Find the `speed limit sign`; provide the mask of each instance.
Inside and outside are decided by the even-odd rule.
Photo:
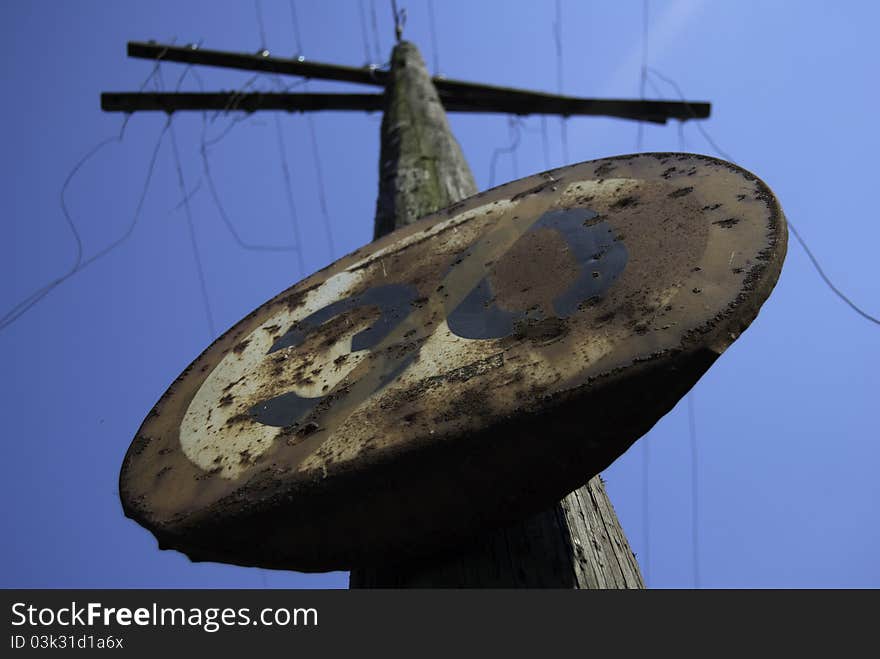
[[[654,153],[585,162],[518,180],[469,198],[360,249],[269,300],[222,335],[181,374],[146,417],[124,460],[119,487],[126,513],[153,532],[163,547],[184,551],[190,558],[308,571],[344,569],[442,548],[547,507],[604,469],[669,410],[752,321],[777,280],[786,249],[786,223],[775,196],[759,178],[725,161],[690,154]]]

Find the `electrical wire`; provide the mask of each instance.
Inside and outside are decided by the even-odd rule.
[[[648,588],[651,583],[651,548],[650,525],[650,490],[649,486],[650,464],[650,448],[646,438],[643,438],[642,443],[643,448],[642,453],[642,529],[643,535],[644,557],[643,567],[645,584]]]
[[[696,426],[695,403],[695,393],[691,390],[687,396],[689,433],[691,453],[691,512],[693,581],[695,590],[701,588],[699,536],[699,489],[698,446]]]
[[[719,156],[734,163],[734,159],[720,148],[698,119],[693,109],[687,102],[678,84],[652,67],[647,68],[648,73],[655,76],[662,81],[672,86],[679,98],[684,104],[692,119],[696,120],[695,124],[697,128],[706,140],[712,147]]]
[[[651,493],[650,488],[650,448],[648,438],[642,439],[643,465],[642,498],[643,516],[643,538],[645,550],[645,581],[647,587],[650,583],[651,578],[650,506]],[[643,0],[642,9],[642,42],[641,55],[642,59],[640,76],[639,95],[642,101],[645,97],[645,88],[647,77],[647,45],[648,23],[648,0]],[[644,124],[640,119],[637,123],[637,129],[635,150],[640,153],[643,149]]]
[[[319,204],[324,230],[329,252],[331,259],[335,257],[336,251],[327,202],[326,188],[324,180],[322,160],[320,154],[316,129],[312,115],[306,115],[306,120],[310,135],[310,139],[318,187],[318,194]]]
[[[245,113],[235,118],[215,137],[207,139],[208,121],[208,112],[202,111],[202,130],[199,147],[203,170],[204,178],[214,205],[223,224],[235,242],[240,248],[248,251],[271,252],[290,252],[299,250],[299,244],[267,244],[251,243],[243,239],[225,208],[217,188],[208,156],[209,152],[209,147],[217,144],[223,139],[238,125],[250,115]],[[250,89],[263,74],[257,74],[249,78],[244,84],[232,97],[226,108],[215,113],[209,122],[215,122],[221,112],[232,112],[237,110],[238,99],[242,98],[245,90]],[[194,76],[200,89],[204,91],[204,85],[199,75],[193,70]],[[299,81],[293,85],[288,85],[289,89],[303,81]]]
[[[819,262],[794,224],[789,218],[786,223],[810,260],[815,269],[829,289],[834,293],[854,311],[861,316],[870,322],[880,325],[880,319],[866,312],[856,304],[834,284],[826,274]]]
[[[289,5],[290,7],[291,19],[293,30],[295,49],[295,55],[298,57],[302,57],[303,53],[302,42],[298,18],[295,5],[295,0],[290,0]]]
[[[306,114],[305,118],[310,138],[310,142],[317,182],[317,189],[320,211],[329,253],[331,259],[335,258],[336,250],[327,200],[326,188],[316,127],[311,114]],[[299,30],[296,13],[292,11],[292,19],[294,23],[294,33],[299,36]],[[297,35],[297,48],[302,50],[302,44]],[[308,88],[307,82],[304,82],[304,88]],[[378,42],[378,32],[376,37]]]
[[[183,208],[184,204],[192,200],[195,196],[201,189],[203,180],[201,176],[191,190],[187,193],[185,197],[178,202],[173,208],[169,210],[169,214],[176,212]]]
[[[563,81],[564,65],[562,41],[562,17],[561,0],[556,0],[555,5],[556,18],[553,24],[553,32],[556,50],[557,70],[557,93],[562,96],[563,86]],[[560,117],[560,136],[562,148],[563,162],[563,166],[570,163],[568,144],[567,117]]]
[[[295,244],[260,244],[247,242],[242,238],[228,214],[217,190],[207,154],[207,150],[203,147],[200,151],[205,179],[211,196],[221,220],[237,245],[242,249],[250,251],[275,252],[285,252],[296,251],[300,248]]]
[[[641,100],[645,100],[645,89],[647,80],[648,40],[648,33],[649,11],[648,0],[643,0],[642,7],[642,57],[640,75],[639,96]],[[637,128],[636,151],[640,153],[643,149],[644,127],[644,122],[640,120],[637,123]]]
[[[512,171],[514,180],[519,178],[518,154],[519,140],[519,131],[522,126],[521,121],[517,118],[513,117],[509,117],[508,124],[508,130],[511,140],[516,142],[517,146],[510,154],[511,158]]]
[[[791,219],[787,219],[786,223],[807,255],[817,273],[830,290],[860,316],[872,323],[880,325],[880,319],[866,311],[838,288],[826,274],[823,268]],[[716,153],[721,157],[731,162],[736,162],[732,156],[721,149],[708,132],[702,125],[700,121],[695,121],[697,128]],[[649,67],[648,71],[664,82],[671,86],[682,101],[686,103],[684,95],[679,85],[672,79]],[[692,117],[697,118],[691,107],[686,105]]]
[[[285,191],[293,229],[295,244],[297,245],[296,254],[300,277],[304,276],[306,271],[301,247],[302,243],[299,227],[299,222],[293,195],[291,180],[290,171],[283,139],[282,128],[277,111],[273,116],[275,124],[278,147],[283,178],[285,186]]]
[[[406,8],[398,10],[397,4],[396,0],[390,0],[394,26],[396,42],[400,42],[402,38],[402,34],[406,23],[407,14],[406,13]]]
[[[259,51],[262,53],[267,51],[267,40],[265,26],[263,18],[261,0],[255,0],[255,10],[260,36],[260,46]]]
[[[549,143],[547,127],[546,115],[541,115],[540,120],[540,127],[545,170],[551,170],[549,150]]]
[[[515,154],[519,146],[521,139],[521,134],[518,123],[514,117],[509,117],[509,133],[511,137],[511,142],[508,146],[495,148],[490,160],[489,177],[489,188],[494,187],[497,162],[497,159],[504,154],[510,154],[515,160]]]
[[[699,514],[700,515],[698,443],[696,425],[695,396],[691,391],[688,395],[688,420],[691,454],[691,491],[692,563],[694,588],[698,589],[702,587],[700,553]],[[832,282],[793,222],[788,218],[787,225],[805,252],[816,271],[828,288],[858,314],[870,322],[880,325],[880,319],[869,314],[856,304]],[[700,121],[695,121],[698,130],[717,155],[731,162],[735,162],[734,158],[720,147]],[[654,69],[646,66],[645,70],[673,88],[681,101],[687,103],[683,91],[676,81]],[[684,122],[680,120],[678,128],[679,149],[683,149],[685,140],[684,133]],[[643,487],[645,514],[647,521],[647,512],[648,500],[646,475]],[[648,445],[645,441],[645,471],[648,466]],[[646,520],[645,540],[649,543],[649,534]],[[693,109],[686,105],[692,117],[696,119]]]
[[[434,3],[433,0],[428,0],[428,8],[430,32],[432,44],[432,50],[434,69],[434,76],[440,76],[439,53],[437,38]]]
[[[377,14],[375,6],[375,0],[370,0],[371,26],[372,26],[373,38],[375,49],[375,63],[377,64],[383,61],[382,49],[381,44],[378,26]]]
[[[205,313],[211,339],[215,338],[216,334],[215,325],[208,292],[206,278],[197,240],[191,209],[187,195],[181,160],[173,124],[173,115],[169,115],[169,122],[168,131],[171,139],[172,153],[176,169],[179,187],[184,201],[185,215],[195,264]],[[161,70],[158,75],[160,84],[162,80]]]
[[[169,125],[167,121],[158,137],[148,167],[144,184],[140,198],[128,227],[122,235],[90,257],[83,259],[84,251],[82,240],[66,201],[66,194],[71,184],[84,165],[110,144],[123,142],[128,124],[132,115],[127,113],[117,135],[103,139],[85,153],[75,164],[66,177],[59,194],[59,204],[66,223],[73,234],[76,244],[76,255],[73,263],[67,272],[34,291],[3,314],[0,318],[0,332],[13,323],[47,296],[50,292],[82,270],[105,256],[125,242],[132,234],[141,214],[148,189],[152,178],[161,144]],[[160,53],[149,74],[139,87],[138,91],[142,91],[158,75],[162,54]]]
[[[365,65],[370,65],[372,62],[371,50],[369,41],[367,25],[365,13],[364,0],[359,0],[358,4],[360,24],[365,55]]]

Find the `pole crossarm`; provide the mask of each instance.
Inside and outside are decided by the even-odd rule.
[[[382,111],[383,94],[288,93],[240,93],[234,92],[196,93],[106,92],[101,94],[101,109],[108,112],[122,112],[161,111],[169,113],[179,111],[207,110],[252,112],[269,110],[298,112],[323,110]]]
[[[152,42],[143,42],[133,41],[127,44],[127,55],[136,58],[183,63],[297,76],[306,78],[325,79],[384,87],[388,79],[388,71],[374,67],[355,67],[315,62],[300,58],[286,58],[269,56],[267,51],[254,54],[206,49],[194,46],[177,46]]]
[[[363,111],[370,112],[382,110],[383,95],[379,94],[291,93],[256,92],[252,93],[226,92],[172,92],[166,93],[144,92],[106,92],[101,95],[101,109],[110,112],[124,112],[161,111],[168,112],[200,110],[239,111],[253,112],[270,110],[295,111]],[[663,123],[670,117],[678,118],[679,104],[663,101],[638,101],[595,99],[579,99],[537,94],[527,101],[514,98],[470,96],[452,94],[439,94],[440,99],[447,112],[481,113],[501,113],[522,115],[537,114],[571,116],[582,115],[605,116]]]
[[[524,115],[535,114],[608,116],[663,124],[670,119],[685,120],[709,118],[711,103],[700,101],[660,101],[577,98],[521,89],[502,87],[434,77],[432,81],[447,111],[499,113]],[[282,58],[270,56],[266,53],[248,54],[205,49],[193,46],[177,46],[154,43],[128,42],[128,55],[140,58],[298,76],[385,87],[389,78],[388,71],[374,67],[354,67],[308,61],[301,58]],[[255,110],[378,110],[369,95],[338,95],[342,100],[335,100],[330,93],[310,101],[305,94],[262,94],[243,95]],[[159,107],[141,107],[139,103],[154,104],[158,101],[152,94],[116,94],[117,100],[124,95],[131,107],[109,108],[104,106],[105,93],[102,97],[103,109],[130,112],[144,110],[222,109],[226,108],[176,107],[173,94],[162,95],[167,106]],[[197,95],[187,93],[181,102]],[[316,103],[316,107],[305,107],[310,102]],[[238,109],[251,109],[239,103]],[[364,103],[368,107],[357,107],[358,102]]]

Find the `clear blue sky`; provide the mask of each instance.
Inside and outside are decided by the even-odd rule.
[[[347,574],[303,575],[188,562],[181,554],[159,551],[151,535],[122,516],[116,486],[121,459],[140,422],[163,391],[211,340],[170,141],[166,133],[137,225],[127,241],[62,284],[0,334],[3,528],[1,587],[345,587]],[[698,446],[698,544],[701,585],[711,587],[880,587],[880,494],[877,404],[880,328],[857,316],[825,287],[793,239],[779,284],[754,324],[695,387],[693,394]],[[652,0],[648,17],[647,65],[678,82],[688,98],[713,102],[712,118],[703,124],[722,149],[768,182],[837,285],[876,316],[880,311],[880,226],[875,195],[880,134],[876,125],[879,4],[875,3]],[[150,63],[125,57],[126,40],[201,42],[206,47],[293,55],[295,46],[287,0],[263,0],[264,44],[253,2],[103,1],[54,2],[2,2],[4,80],[0,266],[0,313],[70,269],[77,245],[61,211],[58,194],[74,166],[98,141],[118,133],[123,117],[100,112],[99,92],[135,90],[150,73]],[[213,321],[220,332],[277,292],[370,240],[377,185],[379,114],[325,113],[313,116],[335,250],[330,252],[319,202],[319,181],[305,117],[279,114],[305,252],[305,274],[291,254],[242,251],[222,222],[204,174],[200,153],[201,115],[176,116],[173,126],[181,158]],[[557,91],[554,2],[435,0],[437,48],[433,48],[426,0],[398,0],[409,13],[404,36],[420,45],[428,65],[449,77]],[[604,473],[610,495],[651,587],[693,586],[692,467],[685,400]],[[274,115],[264,112],[241,121],[209,151],[210,166],[225,210],[244,241],[282,245],[293,240]],[[580,2],[561,0],[562,90],[575,96],[622,97],[638,96],[642,53],[642,1]],[[124,234],[132,219],[165,117],[145,114],[132,116],[122,142],[105,147],[77,171],[65,199],[87,258]],[[367,61],[359,7],[365,8],[369,61],[387,58],[393,36],[387,1],[296,2],[305,57],[360,66]],[[637,125],[612,119],[575,118],[566,123],[570,162],[635,151]],[[452,116],[451,121],[481,188],[488,187],[491,154],[512,140],[507,116]],[[549,153],[545,159],[539,118],[522,123],[519,150],[497,161],[495,184],[564,163],[558,120],[548,119]],[[714,151],[693,125],[645,126],[643,150]],[[199,70],[206,89],[239,89],[250,74]],[[674,89],[653,75],[646,95],[676,97]],[[161,68],[165,87],[174,87],[184,68],[170,63]],[[221,116],[208,124],[209,137],[221,134],[234,118]],[[362,89],[314,81],[311,90]],[[371,4],[377,6],[378,49],[371,25]],[[198,89],[190,71],[182,88]]]

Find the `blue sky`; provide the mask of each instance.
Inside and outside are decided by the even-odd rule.
[[[63,197],[87,258],[135,228],[117,248],[78,272],[0,332],[4,524],[2,587],[345,587],[346,573],[310,575],[191,563],[179,553],[159,551],[151,535],[122,516],[116,486],[120,461],[140,422],[168,385],[211,339],[169,132],[161,140],[141,212],[134,215],[165,116],[133,115],[120,142],[109,143],[77,170]],[[880,587],[880,482],[875,476],[880,457],[876,417],[879,328],[857,315],[825,287],[793,239],[779,285],[752,326],[692,390],[697,442],[697,546],[702,587]],[[649,3],[646,57],[649,68],[677,82],[688,98],[713,102],[712,118],[702,124],[722,150],[767,181],[836,284],[870,313],[880,314],[879,222],[874,194],[880,135],[876,128],[879,5],[871,2],[825,2],[654,0]],[[289,55],[296,51],[288,1],[262,0],[263,38],[254,2],[29,1],[1,3],[5,99],[1,109],[5,146],[0,156],[4,237],[0,245],[0,314],[71,269],[77,246],[58,201],[66,179],[85,153],[120,130],[123,117],[100,112],[99,92],[136,90],[150,73],[150,63],[125,57],[126,40],[201,42],[205,47]],[[304,273],[292,253],[243,250],[227,230],[210,191],[199,149],[204,122],[199,114],[175,116],[173,125],[214,327],[221,332],[271,296],[370,239],[377,187],[379,114],[321,113],[313,117],[319,160],[315,158],[306,117],[263,113],[239,121],[208,152],[211,173],[227,217],[246,243],[281,245],[294,239],[275,126],[278,118],[304,250]],[[401,0],[409,15],[404,36],[420,45],[429,67],[448,77],[551,91],[558,90],[554,2],[434,0],[437,48],[433,46],[427,1]],[[605,472],[609,493],[651,587],[694,586],[693,477],[686,400]],[[540,119],[453,115],[450,120],[481,188],[489,187],[492,154],[520,135],[518,150],[496,159],[495,184],[569,162],[633,152],[637,147],[637,125],[614,119],[572,118],[564,148],[558,119],[547,119],[548,150],[545,154]],[[561,1],[562,92],[579,96],[637,97],[643,49],[641,1],[590,2]],[[385,0],[297,2],[303,54],[310,59],[356,65],[384,62],[393,41],[389,7]],[[694,124],[644,127],[642,149],[716,153]],[[240,89],[250,74],[199,69],[206,89]],[[646,96],[676,98],[676,90],[652,72]],[[208,117],[209,140],[241,116]],[[164,87],[174,87],[185,67],[162,66]],[[370,90],[314,81],[311,90]],[[371,5],[377,7],[378,45],[372,30]],[[190,70],[181,87],[198,89]],[[319,202],[326,196],[327,225]]]

